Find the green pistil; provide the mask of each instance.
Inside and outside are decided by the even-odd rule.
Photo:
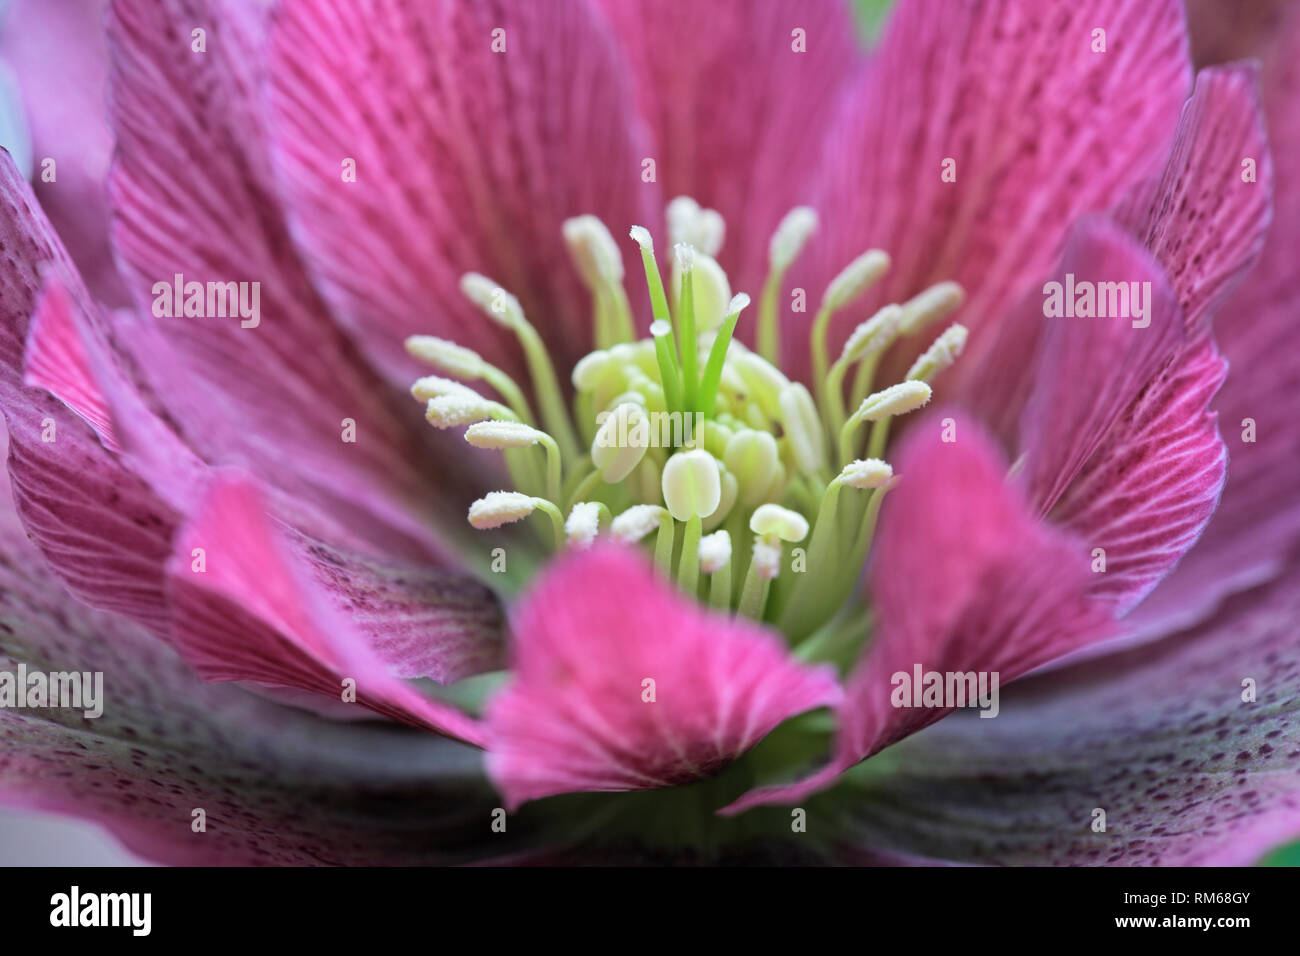
[[[683,410],[687,412],[697,411],[697,398],[699,387],[698,374],[698,348],[692,274],[692,268],[683,268],[681,280],[681,290],[678,313],[680,333],[678,345],[680,352],[681,365]]]
[[[739,311],[732,311],[725,319],[719,330],[710,350],[699,392],[698,409],[706,418],[713,416],[718,391],[728,349],[739,319]]]
[[[930,380],[957,358],[966,330],[954,325],[918,359],[906,381],[868,395],[880,357],[894,339],[952,310],[960,297],[944,283],[920,295],[904,324],[898,306],[886,306],[854,332],[836,361],[829,361],[827,337],[837,309],[847,309],[888,267],[888,257],[876,249],[857,258],[827,287],[810,331],[815,395],[774,364],[779,351],[778,309],[785,276],[817,223],[812,210],[800,209],[785,218],[769,248],[769,270],[759,304],[757,352],[737,341],[740,313],[750,302],[742,292],[720,307],[729,286],[713,258],[721,230],[694,231],[709,258],[699,260],[690,244],[676,244],[675,302],[670,305],[648,230],[635,226],[654,321],[648,339],[633,340],[632,312],[622,282],[621,257],[604,227],[588,218],[570,222],[566,236],[591,294],[597,349],[573,370],[572,416],[541,338],[514,298],[477,273],[462,277],[462,289],[492,320],[516,332],[533,382],[531,395],[472,351],[433,336],[413,337],[407,349],[452,378],[426,377],[412,389],[435,428],[466,427],[471,445],[502,449],[515,489],[488,492],[470,508],[470,524],[486,532],[542,511],[550,520],[557,551],[609,536],[652,550],[657,570],[683,592],[715,609],[773,622],[796,645],[839,656],[860,645],[862,614],[838,614],[855,592],[886,491],[895,478],[883,459],[893,416],[914,411],[930,401]],[[862,391],[846,417],[846,377],[857,366],[851,394]],[[493,402],[462,382],[480,380],[502,399]],[[864,460],[854,460],[866,422],[873,424]]]

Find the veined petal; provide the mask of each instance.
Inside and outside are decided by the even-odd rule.
[[[518,299],[562,366],[569,367],[591,347],[591,302],[566,254],[561,227],[567,218],[591,213],[617,233],[660,214],[658,186],[642,181],[642,161],[652,155],[638,138],[628,85],[620,75],[616,46],[588,7],[575,1],[466,3],[455,0],[386,0],[364,7],[346,0],[290,0],[280,6],[269,38],[270,141],[299,241],[329,300],[366,350],[395,383],[408,383],[416,366],[401,348],[406,336],[426,332],[452,339],[511,370],[520,366],[513,337],[481,316],[457,291],[461,275],[472,270],[490,275]],[[634,249],[623,243],[627,273],[642,268]],[[354,163],[355,182],[344,181],[344,165]]]
[[[122,617],[93,610],[73,598],[49,572],[9,505],[9,489],[0,474],[0,655],[6,671],[21,663],[31,671],[102,674],[101,716],[87,719],[84,708],[0,709],[0,803],[83,817],[105,825],[134,852],[155,861],[172,864],[291,865],[456,863],[506,852],[529,828],[525,821],[512,821],[509,835],[490,835],[491,810],[500,803],[483,776],[476,751],[451,741],[372,723],[337,723],[258,699],[239,687],[202,684],[174,653]],[[194,832],[195,810],[204,812],[205,832]]]
[[[687,195],[720,212],[730,228],[719,259],[736,287],[755,293],[761,286],[767,265],[766,246],[779,221],[793,208],[809,201],[822,156],[824,136],[842,98],[863,64],[848,3],[837,0],[813,0],[793,5],[782,0],[602,0],[601,5],[615,29],[636,78],[636,97],[654,135],[659,177],[666,197]]]
[[[812,668],[794,662],[776,637],[749,624],[707,613],[669,588],[639,556],[618,546],[600,546],[569,556],[543,577],[515,615],[513,681],[488,704],[488,771],[510,805],[565,792],[641,790],[679,784],[713,774],[747,751],[780,722],[799,713],[838,702],[841,694],[830,668]]]
[[[937,281],[957,280],[969,295],[959,319],[972,333],[966,356],[947,375],[948,388],[955,388],[991,337],[985,332],[1059,254],[1070,223],[1082,212],[1106,209],[1163,160],[1190,82],[1183,15],[1178,0],[1109,0],[1085,5],[1068,0],[1018,0],[954,4],[941,0],[902,0],[894,10],[873,64],[827,146],[826,188],[815,205],[825,211],[825,241],[809,255],[814,268],[796,284],[818,289],[863,249],[887,249],[894,265],[872,294],[838,318],[831,352],[856,324],[886,301],[902,301]],[[884,380],[899,378],[926,342],[919,341],[890,357]],[[790,348],[806,351],[807,329],[791,329]],[[1105,52],[1095,52],[1098,28],[1104,28]]]
[[[1290,5],[1269,30],[1269,41],[1262,51],[1261,83],[1274,169],[1274,216],[1259,262],[1215,316],[1214,336],[1231,369],[1214,404],[1229,456],[1229,475],[1219,507],[1199,543],[1166,581],[1134,613],[1134,628],[1157,632],[1163,627],[1193,622],[1233,590],[1252,586],[1279,572],[1300,532],[1300,484],[1295,479],[1295,463],[1300,460],[1300,352],[1293,346],[1300,315],[1300,271],[1296,267],[1295,249],[1300,248],[1300,118],[1294,106],[1300,98],[1300,9]]]
[[[1055,282],[1062,298],[1081,288],[1094,296],[1093,316],[1074,315],[1075,301],[1063,303],[1069,312],[1041,319],[1046,327],[1035,367],[1035,385],[1022,422],[1019,453],[1025,456],[1024,481],[1031,506],[1046,514],[1124,414],[1183,345],[1182,314],[1162,270],[1135,241],[1106,219],[1083,220],[1073,231],[1060,262],[1037,299],[1044,310],[1049,282]]]
[[[1189,332],[1202,333],[1217,308],[1257,261],[1272,214],[1273,160],[1265,136],[1254,66],[1212,67],[1198,74],[1195,90],[1183,108],[1170,157],[1161,175],[1138,185],[1120,204],[1118,214],[1166,268],[1179,300]]]
[[[1123,614],[1144,597],[1197,541],[1216,508],[1228,465],[1226,451],[1209,406],[1225,375],[1225,364],[1210,340],[1204,338],[1184,352],[1145,389],[1110,432],[1052,510],[1049,520],[1076,533],[1096,560],[1103,557],[1106,571],[1096,574],[1091,592]]]
[[[174,646],[203,679],[215,681],[250,681],[270,686],[298,687],[343,701],[351,679],[355,702],[390,717],[481,745],[481,725],[457,709],[427,697],[395,676],[369,645],[356,625],[336,606],[301,554],[294,554],[274,524],[254,486],[244,478],[223,475],[214,481],[200,509],[177,534],[168,570]]]
[[[265,61],[259,45],[260,5],[179,0],[145,4],[114,0],[108,20],[111,56],[111,113],[119,153],[109,181],[116,251],[141,315],[117,328],[119,347],[130,351],[189,444],[208,462],[238,462],[270,485],[335,516],[377,548],[409,557],[451,562],[430,515],[440,516],[449,533],[463,534],[462,506],[474,497],[450,456],[432,457],[428,430],[406,396],[386,386],[359,358],[356,347],[338,330],[293,249],[262,154],[255,71]],[[185,284],[202,292],[201,316],[175,314],[190,294]],[[207,51],[195,54],[191,32],[201,22]],[[442,494],[431,494],[431,474]]]
[[[1152,645],[1027,681],[1005,694],[996,720],[950,718],[881,756],[891,761],[891,773],[875,778],[870,789],[828,795],[839,825],[856,831],[857,841],[876,849],[958,861],[1023,865],[1250,865],[1274,847],[1300,835],[1300,672],[1295,665],[1295,621],[1300,613],[1300,569],[1295,565],[1270,585],[1234,597],[1202,625]],[[1104,810],[1104,833],[1093,829]]]

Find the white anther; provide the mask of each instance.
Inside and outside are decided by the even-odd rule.
[[[593,543],[599,531],[600,505],[593,502],[578,502],[573,507],[565,523],[565,533],[568,544],[575,548],[587,548]]]
[[[643,504],[632,506],[613,519],[610,531],[616,539],[627,544],[634,544],[658,528],[662,519],[668,513],[662,506]]]
[[[890,256],[881,250],[873,249],[862,254],[847,265],[829,284],[823,296],[823,306],[836,310],[846,307],[868,291],[889,269],[891,263]]]
[[[481,398],[477,392],[462,383],[438,376],[426,376],[417,380],[411,387],[410,391],[413,397],[420,401],[426,402],[432,399],[449,395],[457,395],[477,398]]]
[[[481,421],[469,426],[465,433],[465,440],[474,447],[485,449],[500,449],[528,447],[540,443],[547,436],[542,431],[522,423],[506,421]]]
[[[889,347],[897,337],[903,316],[903,309],[895,303],[884,307],[869,319],[858,325],[845,343],[841,356],[841,361],[847,363],[859,361],[880,353]]]
[[[892,386],[868,396],[859,408],[856,417],[864,421],[872,422],[893,416],[909,413],[927,404],[931,397],[932,391],[929,385],[922,382],[907,381]]]
[[[653,254],[654,248],[653,243],[653,239],[649,230],[642,226],[636,225],[631,227],[629,234],[632,239],[637,242],[642,251],[648,253]]]
[[[725,234],[725,223],[720,213],[712,209],[704,209],[690,196],[679,196],[672,200],[665,209],[670,241],[674,243],[689,243],[702,253],[714,257],[721,247]]]
[[[513,329],[524,317],[522,308],[518,300],[494,281],[478,273],[471,272],[463,275],[460,281],[460,287],[463,294],[489,317],[501,325]]]
[[[417,335],[406,338],[405,346],[408,354],[436,368],[443,373],[471,380],[481,378],[485,369],[485,362],[476,352],[450,341],[427,335]]]
[[[809,523],[803,515],[779,505],[769,503],[762,505],[754,511],[750,519],[749,526],[750,530],[759,535],[776,537],[787,542],[798,542],[803,540],[809,532]]]
[[[887,486],[893,476],[892,466],[880,459],[858,459],[851,462],[844,467],[838,477],[841,483],[850,487],[861,489],[872,489]]]
[[[464,426],[487,419],[497,417],[510,417],[511,413],[503,406],[485,399],[470,391],[468,395],[448,394],[430,399],[426,407],[426,420],[435,427],[442,429]]]
[[[780,573],[782,551],[778,540],[770,540],[764,536],[756,535],[754,542],[752,556],[752,562],[755,572],[763,579],[772,580],[778,577]]]
[[[962,324],[954,323],[940,335],[922,355],[914,362],[907,375],[907,379],[929,382],[940,372],[951,366],[962,353],[968,337],[968,331]]]
[[[594,289],[601,285],[614,285],[622,283],[624,276],[623,260],[615,241],[602,221],[593,215],[583,215],[565,220],[562,231],[575,264],[590,288]]]
[[[899,335],[911,335],[921,330],[933,322],[946,316],[959,307],[965,297],[962,287],[955,282],[947,281],[931,286],[903,304],[904,314]]]
[[[771,269],[775,272],[784,272],[798,256],[817,227],[818,223],[817,213],[811,207],[801,206],[793,209],[782,219],[771,238],[769,246],[769,261]]]
[[[478,530],[488,530],[521,520],[529,516],[538,507],[539,499],[517,492],[497,491],[475,501],[469,508],[469,523]]]
[[[701,571],[706,574],[713,574],[727,566],[731,559],[732,553],[732,545],[730,536],[726,530],[719,530],[701,538],[699,542],[698,556]]]

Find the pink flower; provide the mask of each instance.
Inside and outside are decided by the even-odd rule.
[[[1300,296],[1293,264],[1300,197],[1295,118],[1300,17],[1289,13],[1267,37],[1263,64],[1192,68],[1176,0],[901,2],[869,57],[839,3],[281,1],[274,12],[217,0],[114,0],[107,9],[108,125],[117,152],[105,183],[77,159],[100,119],[94,78],[70,86],[22,70],[32,116],[84,115],[82,123],[33,122],[35,154],[58,162],[36,197],[8,157],[1,166],[0,380],[13,504],[0,523],[1,648],[29,670],[103,672],[105,712],[0,710],[4,799],[100,819],[137,851],[164,861],[342,863],[660,858],[1107,863],[1246,862],[1300,832],[1300,752],[1287,738],[1300,697],[1293,651],[1300,502],[1291,473],[1300,441],[1296,358],[1285,337]],[[18,4],[16,14],[70,42],[62,4]]]

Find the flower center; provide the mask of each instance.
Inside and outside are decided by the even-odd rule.
[[[673,269],[665,286],[649,230],[634,225],[629,234],[640,248],[653,316],[648,338],[636,338],[618,246],[601,221],[587,215],[566,221],[562,232],[576,266],[592,295],[596,349],[572,368],[573,400],[566,401],[549,354],[515,297],[481,274],[464,275],[461,289],[486,315],[518,336],[534,387],[532,403],[510,376],[467,348],[430,336],[412,336],[406,349],[441,373],[417,380],[411,393],[426,404],[426,419],[437,428],[463,427],[470,445],[502,450],[515,489],[488,493],[469,508],[469,523],[482,531],[543,513],[556,549],[588,547],[601,534],[650,548],[661,571],[702,603],[773,623],[797,641],[826,624],[855,587],[893,471],[882,458],[892,418],[927,404],[934,378],[957,359],[966,340],[966,328],[954,323],[918,358],[903,381],[872,391],[879,358],[899,339],[917,334],[958,307],[963,293],[955,283],[939,283],[905,303],[887,305],[857,327],[832,362],[826,339],[833,315],[860,299],[890,267],[886,253],[871,249],[847,265],[827,286],[812,324],[810,343],[816,395],[780,371],[778,314],[785,276],[818,223],[814,210],[799,206],[784,218],[770,242],[768,277],[760,294],[756,352],[733,337],[750,296],[735,294],[715,258],[725,233],[721,216],[682,196],[667,207]],[[482,382],[498,395],[494,400],[464,383]]]

